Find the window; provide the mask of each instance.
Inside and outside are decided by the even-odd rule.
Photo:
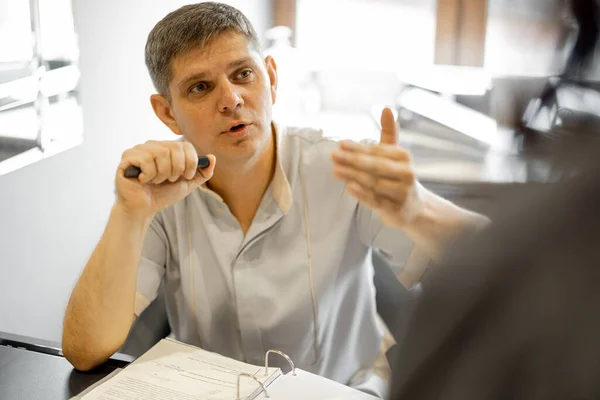
[[[406,65],[407,61],[413,64],[432,64],[434,57],[436,0],[298,0],[296,43],[298,48],[320,68],[359,71],[378,71],[394,72]]]
[[[4,173],[77,144],[82,140],[82,119],[77,92],[79,80],[79,70],[77,66],[78,51],[75,34],[71,0],[0,0],[0,37],[12,39],[0,41],[0,174]]]

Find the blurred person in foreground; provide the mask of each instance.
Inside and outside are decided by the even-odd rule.
[[[424,281],[424,289],[398,353],[393,375],[392,399],[443,399],[447,400],[482,399],[600,399],[600,208],[600,130],[597,125],[578,132],[570,139],[576,141],[556,147],[564,154],[559,163],[563,176],[558,182],[530,189],[527,194],[517,196],[492,218],[496,222],[478,235],[462,241]]]

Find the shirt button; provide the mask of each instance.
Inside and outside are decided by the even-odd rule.
[[[219,208],[218,211],[219,214],[224,214],[224,209],[223,208]]]

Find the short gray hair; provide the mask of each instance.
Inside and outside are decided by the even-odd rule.
[[[172,76],[172,60],[177,56],[185,53],[195,47],[202,47],[221,34],[227,32],[235,32],[245,35],[251,44],[260,52],[260,44],[256,33],[251,23],[243,13],[234,7],[225,4],[213,2],[204,2],[196,4],[186,5],[170,13],[157,23],[148,36],[145,49],[145,62],[156,90],[162,95],[170,99],[169,86]]]

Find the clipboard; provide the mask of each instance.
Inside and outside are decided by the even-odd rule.
[[[278,350],[268,350],[265,354],[264,366],[249,364],[178,341],[170,339],[163,339],[127,367],[111,376],[97,386],[79,395],[83,400],[118,399],[124,398],[141,399],[152,398],[157,400],[177,398],[189,398],[229,400],[260,400],[265,399],[284,400],[330,400],[334,399],[355,400],[376,400],[377,398],[323,377],[296,368],[290,357]],[[271,354],[277,355],[285,359],[292,369],[285,375],[280,368],[268,367]]]

